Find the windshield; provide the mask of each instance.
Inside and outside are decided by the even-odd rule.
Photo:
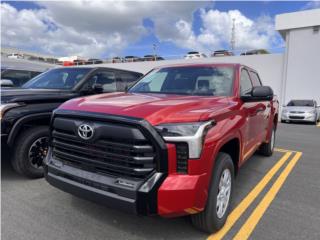
[[[171,67],[154,70],[144,77],[135,85],[128,92],[137,93],[152,93],[175,94],[191,95],[216,96],[230,96],[232,93],[234,74],[234,69],[231,67]]]
[[[39,75],[26,83],[22,86],[23,88],[54,89],[72,89],[76,84],[80,82],[87,73],[93,69],[87,68],[56,68],[58,69],[53,69]]]
[[[293,100],[289,102],[287,106],[294,106],[309,107],[314,107],[314,102],[311,100]]]

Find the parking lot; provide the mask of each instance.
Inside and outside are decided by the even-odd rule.
[[[187,218],[164,219],[157,217],[145,217],[129,215],[70,195],[52,187],[42,179],[34,180],[25,179],[13,172],[8,161],[2,160],[1,192],[2,196],[2,238],[19,240],[40,239],[161,239],[247,239],[320,239],[319,227],[320,223],[320,180],[319,176],[320,162],[320,126],[297,124],[279,124],[277,139],[277,150],[273,156],[269,158],[255,155],[243,166],[237,178],[232,212],[224,228],[216,234],[209,236],[194,229]]]

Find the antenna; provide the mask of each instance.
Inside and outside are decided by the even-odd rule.
[[[233,52],[235,48],[235,29],[236,31],[235,26],[235,19],[233,18],[232,20],[233,22],[231,36],[230,47],[231,45],[231,51]]]
[[[153,44],[153,53],[154,61],[158,60],[155,58],[157,58],[156,55],[157,45],[155,44]]]

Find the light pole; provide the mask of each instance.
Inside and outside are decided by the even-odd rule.
[[[230,43],[231,47],[231,51],[234,52],[235,48],[235,41],[236,43],[235,36],[235,30],[236,32],[235,25],[235,20],[234,18],[232,19],[233,23],[232,28],[231,39]]]
[[[156,51],[157,45],[155,44],[153,44],[153,49],[154,61],[156,61]]]

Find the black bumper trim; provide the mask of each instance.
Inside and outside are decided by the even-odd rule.
[[[111,193],[92,187],[71,180],[63,177],[52,174],[50,172],[45,174],[46,180],[53,186],[79,197],[92,201],[105,205],[109,207],[116,208],[132,213],[137,213],[136,208],[136,200],[134,199],[127,198]]]
[[[82,198],[102,204],[112,208],[116,208],[127,212],[142,215],[153,215],[157,214],[157,193],[158,189],[165,178],[165,174],[156,172],[144,182],[141,181],[134,183],[134,187],[129,188],[115,184],[119,178],[108,176],[104,176],[97,174],[74,168],[70,166],[64,166],[58,167],[54,166],[58,161],[51,159],[46,159],[44,166],[45,177],[48,182],[55,187],[64,191]]]

